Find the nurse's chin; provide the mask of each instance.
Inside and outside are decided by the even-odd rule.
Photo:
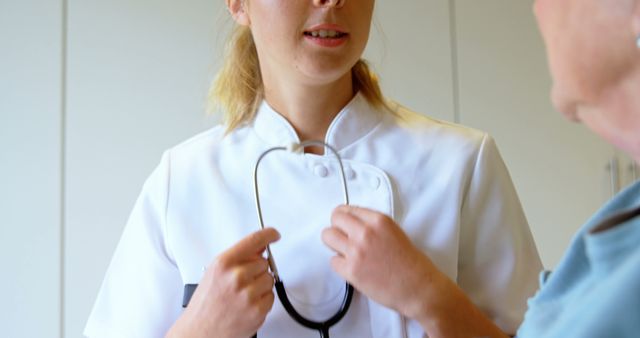
[[[578,123],[581,122],[578,112],[580,108],[579,104],[576,100],[570,99],[568,95],[563,92],[559,90],[557,86],[554,86],[551,93],[551,97],[552,103],[555,109],[559,112],[564,115],[564,117],[570,121]]]

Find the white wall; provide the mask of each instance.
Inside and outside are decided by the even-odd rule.
[[[370,61],[380,78],[384,94],[412,109],[440,119],[454,120],[454,107],[452,61],[452,47],[450,27],[450,5],[448,0],[432,0],[428,1],[378,1],[369,43],[364,57]]]
[[[0,4],[0,145],[0,263],[2,274],[0,281],[0,328],[2,337],[12,338],[25,337],[60,337],[62,249],[61,236],[61,224],[62,98],[62,58],[63,16],[62,1],[43,0],[17,1],[2,0]]]
[[[81,337],[81,333],[114,249],[135,199],[146,177],[158,162],[163,150],[206,128],[210,123],[204,113],[204,103],[217,51],[213,48],[218,37],[216,26],[223,1],[195,0],[185,1],[155,0],[68,0],[68,46],[66,194],[65,316],[64,325],[67,337]]]
[[[0,141],[5,145],[0,152],[0,262],[5,268],[0,283],[0,298],[9,303],[0,310],[0,327],[7,338],[56,337],[81,338],[81,332],[120,234],[143,181],[159,160],[162,150],[212,125],[215,119],[203,115],[207,87],[217,67],[228,21],[221,1],[199,0],[174,1],[164,0],[0,0]],[[376,19],[379,29],[374,28],[366,55],[380,75],[385,93],[415,110],[490,131],[495,136],[513,176],[546,265],[554,267],[575,228],[610,195],[605,164],[615,152],[581,127],[565,123],[548,102],[549,83],[542,44],[536,31],[529,3],[509,0],[418,0],[414,1],[378,1]],[[621,184],[629,183],[628,159],[623,160]]]

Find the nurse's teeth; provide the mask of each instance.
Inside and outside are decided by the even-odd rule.
[[[334,38],[341,34],[336,31],[326,30],[321,30],[319,31],[314,31],[310,32],[311,36],[315,37],[326,38]]]

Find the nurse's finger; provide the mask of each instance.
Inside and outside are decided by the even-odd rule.
[[[347,235],[339,228],[334,226],[334,227],[325,228],[322,232],[322,236],[321,237],[324,244],[339,255],[345,256],[349,246],[349,239]]]
[[[266,246],[280,239],[280,234],[274,228],[265,228],[249,235],[241,240],[223,254],[226,259],[235,262],[243,262],[254,259],[256,255],[258,255],[265,250]]]
[[[241,284],[249,284],[253,282],[256,278],[263,274],[268,274],[268,261],[260,256],[260,258],[247,262],[237,267],[235,271],[237,280],[239,280]]]
[[[263,324],[269,311],[270,311],[274,304],[275,296],[273,292],[268,292],[261,297],[252,301],[251,307],[246,309],[242,315],[245,320],[253,324],[252,332],[256,332]]]
[[[273,292],[274,280],[273,276],[267,273],[264,273],[260,275],[250,284],[247,287],[249,293],[249,297],[252,301],[260,299],[264,297],[268,293]]]
[[[346,213],[351,215],[359,219],[363,222],[367,224],[374,224],[385,223],[392,220],[388,216],[380,212],[374,210],[356,206],[344,205],[336,207],[335,212]]]
[[[348,262],[346,258],[341,256],[335,256],[330,259],[330,264],[332,268],[337,274],[348,282],[353,284],[353,279],[350,273],[349,274],[350,269],[348,267]]]
[[[258,300],[257,305],[260,312],[265,314],[269,312],[274,304],[275,296],[273,291],[271,291],[264,294],[263,297]],[[263,325],[261,321],[260,326]]]
[[[366,224],[359,218],[355,216],[347,209],[341,207],[337,207],[333,212],[331,216],[331,222],[332,226],[340,230],[349,238],[360,238],[366,227]]]

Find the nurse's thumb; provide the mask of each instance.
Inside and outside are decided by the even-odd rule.
[[[251,234],[241,240],[231,249],[237,257],[244,257],[251,256],[262,253],[265,250],[266,246],[280,239],[280,234],[275,228],[265,228]]]

